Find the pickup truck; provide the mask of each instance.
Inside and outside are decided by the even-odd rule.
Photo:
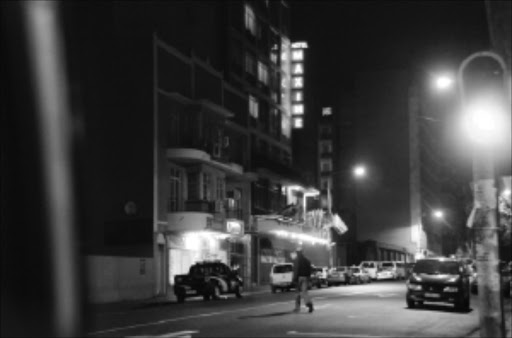
[[[199,262],[191,266],[188,274],[178,275],[174,276],[174,292],[179,303],[183,303],[187,297],[202,296],[204,300],[219,299],[222,294],[235,294],[237,298],[241,298],[243,289],[243,281],[236,271],[231,270],[226,264],[216,261]]]

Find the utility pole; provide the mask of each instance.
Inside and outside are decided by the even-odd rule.
[[[474,228],[475,238],[476,260],[478,272],[478,282],[480,306],[479,316],[481,337],[504,337],[505,331],[503,316],[503,307],[500,289],[499,252],[497,215],[497,203],[494,172],[494,163],[493,148],[489,141],[474,142],[473,171],[474,215],[472,227]],[[474,60],[480,58],[492,58],[501,66],[504,83],[503,89],[508,90],[506,65],[501,57],[495,53],[485,51],[475,53],[466,58],[461,64],[458,71],[458,82],[462,107],[465,111],[469,108],[468,101],[474,99],[466,96],[463,74],[466,67]],[[510,97],[508,101],[503,108],[509,111],[510,105]],[[489,118],[492,113],[488,106],[485,111]]]

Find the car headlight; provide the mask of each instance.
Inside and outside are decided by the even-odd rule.
[[[458,292],[458,287],[452,286],[448,286],[444,288],[443,291],[444,292]]]
[[[451,283],[452,282],[457,282],[459,280],[459,276],[456,276],[451,278],[447,281]]]
[[[415,291],[421,291],[422,289],[422,285],[419,284],[409,283],[408,286],[409,289]]]

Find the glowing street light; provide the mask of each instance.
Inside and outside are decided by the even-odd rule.
[[[360,178],[365,177],[366,175],[366,170],[365,166],[361,165],[357,165],[354,169],[353,172],[355,177]]]
[[[441,91],[445,91],[452,88],[455,82],[453,77],[448,75],[441,75],[434,78],[434,86],[437,90]]]
[[[512,196],[511,195],[511,190],[509,189],[505,189],[503,192],[503,196],[508,197]]]
[[[442,210],[436,210],[433,212],[433,216],[437,219],[443,219],[444,215],[444,214]]]

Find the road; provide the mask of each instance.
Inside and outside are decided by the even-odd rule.
[[[407,309],[405,302],[405,281],[380,281],[369,284],[342,286],[310,290],[315,306],[314,313],[308,313],[306,307],[299,313],[293,313],[294,300],[294,292],[288,292],[272,294],[268,291],[247,295],[242,300],[230,296],[226,299],[205,302],[201,299],[189,300],[184,304],[169,302],[161,304],[146,304],[120,311],[96,313],[86,331],[89,337],[149,337],[153,336],[170,337],[354,337],[429,337],[437,336],[462,337],[467,335],[478,327],[478,298],[472,295],[470,311],[461,313],[454,310],[450,304],[425,304],[423,308]]]

